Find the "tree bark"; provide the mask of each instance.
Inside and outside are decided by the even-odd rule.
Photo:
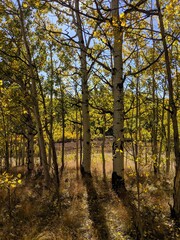
[[[166,174],[168,175],[170,171],[170,155],[171,151],[170,132],[170,111],[167,111],[167,130],[166,145]]]
[[[81,170],[82,174],[86,174],[90,175],[91,173],[91,139],[90,126],[89,105],[89,99],[88,80],[87,61],[86,56],[87,58],[86,48],[83,36],[82,23],[81,18],[79,12],[79,0],[75,0],[76,20],[78,41],[80,49],[80,57],[81,69],[82,89],[82,104],[83,132],[83,158],[81,166]]]
[[[78,110],[76,107],[76,122],[75,126],[76,132],[76,156],[75,154],[76,168],[77,174],[78,176],[79,162],[79,133],[78,118]]]
[[[111,3],[112,10],[113,32],[114,39],[113,56],[113,61],[114,65],[112,71],[113,94],[114,103],[113,104],[113,166],[112,181],[112,185],[114,189],[118,189],[120,187],[124,186],[124,105],[123,72],[122,50],[123,42],[123,31],[119,17],[119,0],[112,0]]]
[[[46,115],[47,117],[47,112],[45,98],[43,91],[42,85],[38,75],[38,73],[37,72],[37,77],[39,84],[40,92],[41,94],[43,107],[44,113],[45,119],[44,117],[45,123],[45,130],[49,139],[49,143],[52,150],[52,158],[55,175],[56,185],[56,191],[58,198],[59,196],[59,187],[60,183],[59,178],[59,171],[58,167],[57,156],[56,151],[55,144],[53,136],[53,131],[51,131],[51,127],[49,131],[48,125],[48,121]]]
[[[30,174],[31,175],[34,169],[34,140],[33,127],[32,118],[29,112],[26,119],[26,120],[28,128],[27,141],[27,150],[26,148],[27,156],[27,164],[28,174]]]
[[[53,59],[52,44],[50,44],[50,67],[51,71],[50,76],[50,100],[49,104],[50,114],[50,121],[49,126],[50,124],[49,130],[51,135],[53,135],[53,80],[54,74]],[[52,150],[51,145],[49,142],[48,158],[49,167],[51,167],[52,157]]]
[[[61,105],[62,121],[62,142],[61,157],[61,163],[62,163],[61,167],[61,171],[65,170],[64,169],[65,163],[64,164],[65,152],[65,108],[64,104],[65,106],[64,101],[64,90],[63,85],[61,80],[60,78],[60,83],[61,99]]]
[[[106,116],[104,113],[103,117],[104,121],[103,132],[102,140],[101,149],[102,155],[103,169],[103,177],[105,181],[106,178],[106,166],[105,151],[104,153],[105,148],[105,144],[106,138],[105,134],[106,130]]]
[[[9,160],[9,143],[7,139],[7,138],[6,136],[5,145],[5,171],[9,172],[7,171],[9,171],[9,165],[10,167]]]
[[[1,108],[2,120],[3,122],[4,132],[5,148],[5,160],[4,158],[5,162],[4,163],[5,171],[9,171],[10,164],[9,160],[10,156],[9,141],[8,132],[8,127],[6,122],[3,108]]]
[[[157,133],[157,127],[158,123],[157,116],[157,108],[156,93],[156,89],[155,72],[154,67],[153,65],[152,74],[152,81],[153,79],[152,87],[152,91],[153,109],[153,114],[152,131],[152,151],[153,161],[154,169],[154,173],[157,177],[158,172],[159,173],[158,156],[158,150]],[[153,61],[154,59],[154,49],[153,51]]]

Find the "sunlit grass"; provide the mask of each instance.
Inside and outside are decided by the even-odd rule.
[[[65,168],[63,173],[60,177],[60,200],[58,204],[52,197],[52,191],[49,192],[42,190],[43,183],[42,179],[33,180],[26,182],[26,184],[17,189],[15,199],[13,216],[16,221],[16,227],[12,230],[12,234],[16,234],[15,229],[18,234],[23,237],[18,239],[27,240],[59,239],[66,240],[76,239],[81,240],[87,239],[98,240],[98,231],[94,224],[101,224],[93,222],[92,214],[96,215],[98,211],[95,211],[97,206],[101,209],[103,220],[108,229],[112,240],[122,240],[131,239],[130,234],[133,228],[132,217],[128,210],[128,206],[121,201],[112,189],[111,185],[112,163],[112,157],[111,148],[105,148],[106,170],[106,181],[102,181],[103,179],[101,147],[97,145],[92,149],[92,160],[91,164],[92,178],[92,183],[97,196],[95,199],[90,197],[87,190],[87,186],[84,182],[79,170],[76,170],[76,156],[74,144],[65,147]],[[151,229],[155,228],[152,220],[155,216],[159,219],[157,213],[164,218],[160,228],[155,230],[163,233],[163,229],[167,229],[164,224],[169,224],[168,220],[169,213],[168,202],[172,203],[172,199],[173,179],[169,177],[169,185],[167,185],[167,180],[162,177],[156,180],[153,175],[153,162],[149,153],[146,163],[143,152],[139,163],[140,179],[140,196],[142,213],[145,214],[147,210],[149,215],[146,220],[150,219]],[[129,148],[125,155],[125,181],[127,189],[133,194],[133,200],[137,205],[137,180],[134,165],[133,157]],[[9,235],[8,231],[13,223],[3,220],[6,225],[3,230],[3,233]],[[58,160],[59,168],[61,165],[61,153],[59,149],[58,154]],[[6,200],[0,191],[1,200],[4,205]],[[0,212],[4,211],[5,205],[0,206]]]

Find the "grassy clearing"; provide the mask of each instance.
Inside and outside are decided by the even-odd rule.
[[[129,208],[128,204],[116,195],[111,189],[112,157],[110,152],[110,148],[106,148],[106,181],[103,180],[101,155],[100,148],[94,148],[92,156],[92,172],[93,178],[86,181],[82,179],[80,173],[76,171],[76,162],[74,149],[66,147],[65,164],[65,170],[61,178],[59,203],[53,196],[53,192],[43,188],[42,179],[24,179],[22,185],[14,189],[11,196],[12,206],[12,218],[9,217],[7,209],[7,194],[4,190],[0,189],[0,239],[3,240],[63,240],[82,240],[86,239],[97,240],[101,239],[104,240],[132,240],[136,239],[136,228],[134,224],[135,220]],[[172,201],[173,178],[170,176],[165,178],[162,174],[158,179],[153,177],[152,170],[152,164],[149,157],[147,166],[142,161],[140,164],[140,191],[141,215],[143,222],[144,230],[144,238],[148,240],[159,240],[164,239],[175,240],[180,238],[179,229],[170,217],[169,205]],[[129,197],[128,201],[132,201],[137,206],[137,197],[136,178],[134,170],[134,164],[130,153],[125,153],[125,173],[127,193]]]

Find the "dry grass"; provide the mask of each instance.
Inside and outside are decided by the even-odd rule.
[[[133,223],[133,217],[130,212],[127,205],[111,190],[112,155],[110,152],[110,144],[108,143],[106,150],[106,172],[107,180],[103,181],[101,153],[95,142],[92,157],[92,174],[93,178],[85,182],[81,177],[80,173],[76,171],[75,154],[73,144],[66,146],[65,165],[65,169],[61,178],[59,202],[53,198],[53,192],[42,189],[42,179],[28,181],[18,188],[13,196],[12,219],[8,217],[5,204],[7,200],[6,196],[1,189],[0,194],[0,240],[83,240],[87,239],[96,240],[126,240],[135,239],[136,232]],[[169,240],[178,239],[179,235],[178,230],[175,226],[174,222],[170,219],[168,202],[172,202],[172,177],[155,179],[152,174],[152,165],[149,158],[149,163],[148,167],[141,163],[140,168],[141,196],[140,194],[142,215],[144,222],[144,235],[147,240],[158,240],[164,239]],[[137,199],[136,178],[134,170],[134,163],[129,152],[125,154],[125,170],[126,186],[128,190],[135,197],[131,200],[137,205]]]

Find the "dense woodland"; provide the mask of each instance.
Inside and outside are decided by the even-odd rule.
[[[180,239],[180,144],[179,140],[180,120],[180,60],[179,43],[180,6],[177,0],[56,0],[1,0],[0,5],[0,207],[0,239],[5,240],[82,239],[148,239]]]

